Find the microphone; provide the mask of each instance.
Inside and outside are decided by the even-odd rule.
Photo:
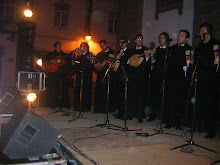
[[[196,36],[195,37],[195,38],[199,38],[203,35],[204,38],[206,34],[211,34],[207,32],[206,33],[200,34]]]
[[[171,41],[172,43],[173,39],[174,38],[171,38],[167,40],[167,45],[169,45]]]
[[[187,71],[188,67],[187,66],[183,66],[183,69],[185,73],[185,78],[187,75]]]

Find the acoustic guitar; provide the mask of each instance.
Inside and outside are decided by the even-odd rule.
[[[132,55],[129,59],[129,61],[130,66],[137,67],[141,64],[144,59],[145,53],[150,53],[148,54],[153,53],[157,52],[156,51],[156,49],[150,49],[152,50],[148,50],[144,51],[144,53],[140,55],[138,54]],[[134,60],[130,60],[132,57],[133,59]]]
[[[47,64],[45,65],[48,71],[51,72],[57,72],[59,68],[65,64],[65,60],[66,56],[63,56],[59,55],[55,58],[54,59],[59,63],[55,64]]]
[[[97,71],[98,71],[102,70],[106,63],[113,62],[111,61],[114,59],[115,55],[111,54],[109,54],[109,58],[110,57],[112,58],[107,59],[105,64],[104,62],[103,64],[103,60],[101,63],[99,60],[96,60],[95,65]]]
[[[116,60],[114,64],[113,71],[117,71],[120,64],[120,61],[118,60]],[[122,50],[118,55],[121,57],[124,52],[124,50]]]

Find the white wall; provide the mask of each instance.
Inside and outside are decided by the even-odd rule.
[[[158,37],[160,33],[164,32],[164,31],[169,33],[170,37],[170,38],[174,38],[170,45],[172,45],[176,44],[178,35],[178,33],[181,29],[185,29],[189,31],[192,37],[193,27],[194,6],[194,1],[192,0],[184,0],[183,3],[183,11],[182,15],[178,15],[178,11],[177,9],[166,12],[159,14],[159,19],[155,21],[155,16],[156,0],[144,0],[144,5],[143,10],[144,8],[143,21],[143,28],[142,30],[144,38],[144,45],[148,46],[149,48],[150,42],[155,41],[157,47],[158,45]],[[187,42],[191,45],[192,43],[192,38]]]

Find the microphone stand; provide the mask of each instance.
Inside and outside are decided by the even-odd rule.
[[[124,101],[125,106],[124,117],[124,128],[120,129],[122,130],[118,129],[113,129],[116,130],[122,131],[126,133],[126,136],[128,136],[127,133],[129,131],[139,131],[143,129],[137,129],[129,130],[127,126],[127,118],[126,120],[127,116],[127,87],[128,81],[129,81],[124,68],[125,67],[121,66],[125,80],[125,94],[124,95],[125,99],[124,97],[125,101],[124,99],[125,103]]]
[[[71,122],[77,119],[82,118],[92,120],[97,121],[97,120],[89,118],[83,117],[82,114],[82,100],[83,92],[82,94],[83,88],[83,71],[81,70],[78,71],[81,73],[80,86],[80,100],[79,111],[79,115],[77,117],[70,120],[67,122]]]
[[[106,71],[104,76],[102,80],[102,85],[104,81],[107,76],[107,103],[106,116],[107,114],[106,120],[104,124],[98,124],[94,126],[90,127],[92,128],[97,127],[107,127],[109,129],[113,129],[115,128],[110,128],[111,126],[114,127],[119,128],[123,130],[123,128],[119,126],[111,124],[110,123],[109,116],[108,112],[109,114],[109,101],[110,85],[110,70],[115,61],[116,57],[115,57],[110,64],[107,70]],[[117,130],[116,128],[115,130]]]
[[[216,153],[218,152],[211,149],[204,147],[195,143],[193,137],[194,128],[195,118],[196,104],[197,88],[197,75],[195,76],[195,74],[197,70],[198,62],[200,57],[197,58],[199,59],[197,59],[195,67],[193,71],[190,83],[189,92],[193,84],[193,79],[195,84],[194,85],[195,90],[194,88],[194,94],[195,102],[193,108],[192,124],[191,127],[191,137],[188,141],[187,139],[188,143],[181,145],[176,147],[170,148],[171,151],[178,148],[184,147],[190,145],[194,145],[196,146],[212,152]],[[187,108],[186,111],[187,113],[189,99],[190,97],[190,93],[188,93],[187,107],[185,108]],[[195,77],[195,81],[194,78],[194,76]]]
[[[160,123],[160,127],[157,131],[157,129],[152,129],[157,132],[150,135],[147,134],[149,133],[140,133],[139,137],[140,136],[146,137],[150,136],[153,136],[159,134],[164,134],[168,135],[177,136],[183,137],[182,135],[178,135],[170,133],[164,133],[162,125],[163,125],[163,122],[162,122],[164,115],[164,98],[165,94],[164,96],[165,92],[165,78],[166,64],[168,49],[168,45],[167,45],[165,58],[163,70],[163,80],[161,84],[162,101],[161,106],[161,116]]]

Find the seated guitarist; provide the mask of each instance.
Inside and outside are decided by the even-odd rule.
[[[97,113],[105,113],[106,111],[107,105],[107,76],[104,80],[102,84],[102,81],[109,66],[109,62],[114,58],[115,54],[115,53],[111,48],[107,46],[107,42],[105,40],[101,40],[99,43],[100,47],[101,47],[102,51],[98,53],[96,57],[98,64],[96,67],[95,71],[97,74],[96,84],[95,89],[95,95],[94,112]],[[110,94],[109,101],[109,106],[111,105],[111,96]],[[111,112],[111,107],[109,107],[109,109]]]
[[[134,117],[136,116],[138,120],[138,124],[143,122],[144,108],[146,104],[147,100],[147,96],[148,88],[147,90],[148,85],[147,85],[149,77],[149,75],[151,67],[151,63],[149,58],[149,54],[146,53],[146,56],[144,51],[149,49],[143,45],[143,36],[140,34],[136,35],[136,36],[134,41],[136,45],[131,50],[131,55],[134,55],[139,54],[139,55],[144,54],[144,59],[140,64],[140,65],[135,67],[131,65],[128,69],[128,80],[129,78],[128,87],[128,93],[127,97],[128,109],[128,117]],[[128,65],[130,63],[134,60],[133,56],[127,61]]]
[[[52,71],[50,72],[49,68],[48,71],[48,72],[46,84],[46,89],[47,87],[46,93],[47,97],[45,98],[49,99],[46,101],[51,108],[54,109],[54,108],[59,106],[59,93],[60,87],[59,89],[60,83],[60,81],[62,74],[63,67],[61,66],[56,72]],[[55,42],[54,45],[54,51],[51,52],[45,57],[44,62],[46,65],[46,67],[51,65],[60,63],[62,61],[56,60],[56,57],[61,56],[63,57],[65,54],[62,52],[61,47],[61,43],[59,42]]]

